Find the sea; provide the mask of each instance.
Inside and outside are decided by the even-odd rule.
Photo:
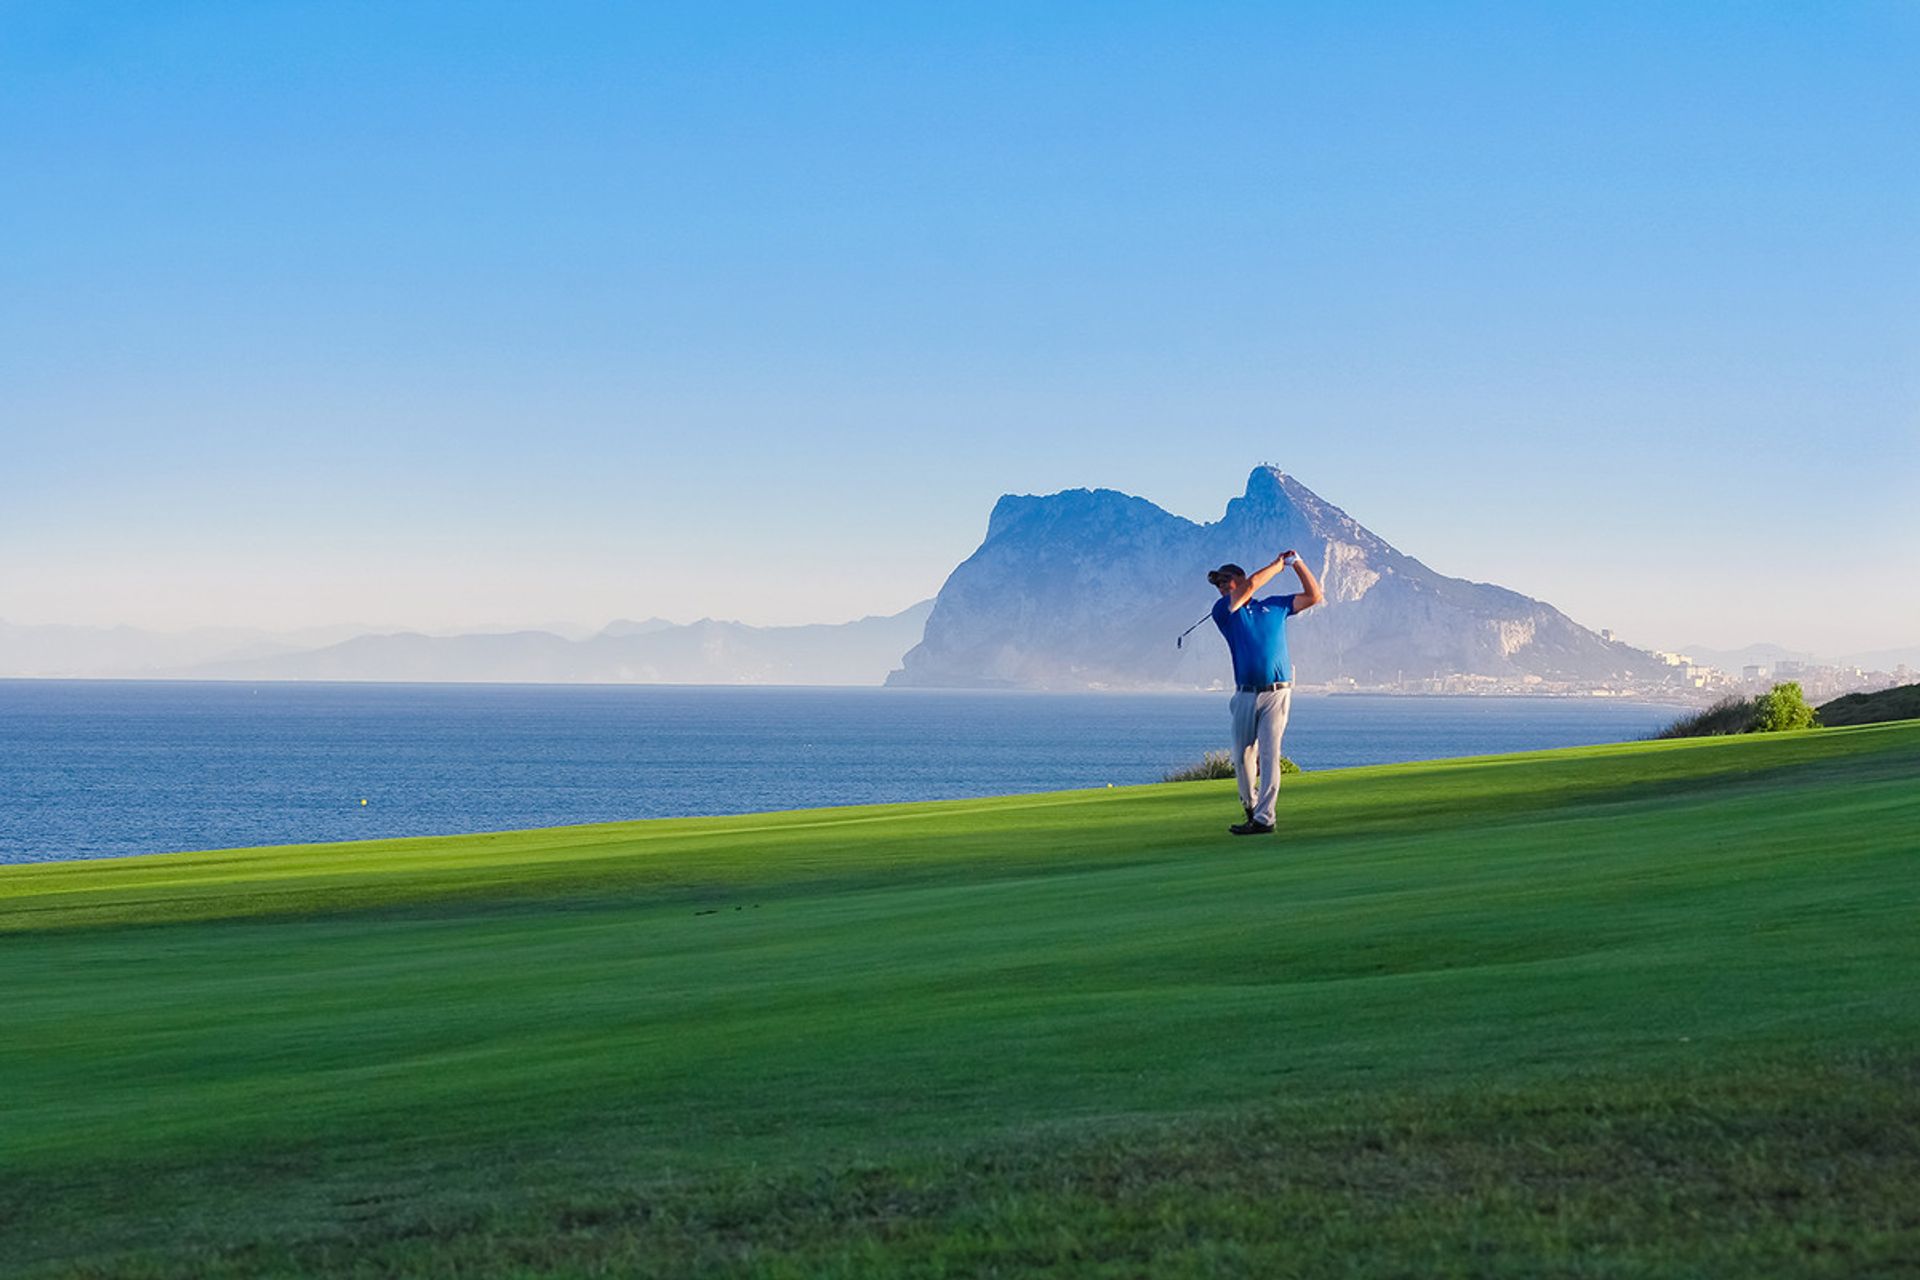
[[[967,692],[858,688],[276,683],[0,680],[0,864],[509,829],[648,818],[968,797],[1153,782],[1227,744],[1227,694]],[[1307,771],[1621,741],[1644,737],[1681,714],[1675,706],[1595,698],[1415,697],[1304,693],[1296,697],[1282,749]]]

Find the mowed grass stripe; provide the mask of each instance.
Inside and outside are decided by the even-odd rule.
[[[529,831],[0,866],[0,932],[109,923],[141,923],[405,907],[611,890],[668,894],[739,886],[770,891],[786,883],[1021,871],[1137,858],[1216,845],[1219,812],[1233,814],[1230,783],[1193,783],[1000,798],[698,819],[670,819]],[[1742,781],[1761,787],[1779,772],[1839,771],[1849,778],[1912,775],[1911,725],[1885,725],[1834,732],[1646,743],[1347,770],[1289,779],[1284,841],[1291,847],[1325,838],[1485,823],[1583,804],[1612,804]]]
[[[111,1273],[142,1249],[158,1274],[243,1273],[254,1248],[297,1270],[362,1255],[370,1269],[473,1270],[509,1236],[537,1275],[589,1267],[868,1274],[960,1258],[1037,1258],[1064,1231],[1117,1269],[1182,1256],[1177,1225],[1191,1215],[1271,1266],[1277,1241],[1252,1208],[1264,1195],[1387,1223],[1350,1185],[1298,1186],[1274,1163],[1289,1141],[1370,1168],[1379,1152],[1348,1139],[1379,1125],[1430,1224],[1468,1221],[1421,1162],[1463,1169],[1462,1195],[1538,1250],[1527,1196],[1502,1206],[1488,1177],[1543,1161],[1485,1154],[1528,1129],[1471,1101],[1489,1091],[1522,1098],[1587,1158],[1630,1142],[1677,1143],[1658,1109],[1700,1105],[1735,1126],[1704,1160],[1712,1169],[1833,1159],[1794,1109],[1871,1132],[1873,1177],[1899,1179],[1913,1126],[1883,1087],[1919,1057],[1920,725],[1725,741],[1682,741],[1345,772],[1290,780],[1282,839],[1231,841],[1231,789],[1201,783],[1048,797],[222,854],[0,872],[9,1021],[0,1063],[0,1253],[59,1269],[90,1255]],[[1594,1214],[1638,1212],[1637,1240],[1670,1218],[1619,1180],[1626,1165],[1681,1157],[1664,1149],[1621,1157],[1568,1193]],[[938,1191],[891,1228],[841,1211],[867,1194],[849,1171],[870,1165],[901,1205]],[[697,1224],[676,1236],[634,1206],[673,1204],[698,1219],[744,1215],[771,1253]],[[1827,1239],[1868,1230],[1843,1212],[1853,1172],[1818,1186]],[[1005,1214],[975,1215],[960,1203],[991,1188],[977,1161],[1007,1161]],[[612,1225],[567,1244],[548,1211],[589,1204]],[[1066,1150],[1131,1168],[1125,1190],[1081,1179]],[[1668,1204],[1698,1204],[1693,1178],[1663,1175]],[[1853,1080],[1853,1097],[1807,1096],[1819,1081]],[[374,1234],[352,1188],[377,1189]],[[1154,1191],[1144,1171],[1164,1157],[1172,1180]],[[1432,1108],[1433,1132],[1392,1129]]]

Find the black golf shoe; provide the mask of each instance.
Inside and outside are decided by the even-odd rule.
[[[1230,833],[1237,836],[1266,835],[1274,834],[1276,828],[1272,825],[1255,822],[1250,818],[1246,823],[1232,825],[1228,829]]]

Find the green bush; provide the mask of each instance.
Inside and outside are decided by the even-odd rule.
[[[1799,682],[1785,682],[1776,685],[1767,693],[1756,698],[1753,732],[1774,732],[1811,728],[1818,722],[1813,708],[1807,704]]]
[[[1656,738],[1715,736],[1811,728],[1819,723],[1816,713],[1806,702],[1800,685],[1794,681],[1775,685],[1768,693],[1750,699],[1731,696],[1721,699],[1707,709],[1676,721],[1655,734]]]
[[[1199,763],[1169,772],[1162,779],[1167,782],[1181,782],[1232,778],[1236,776],[1236,768],[1230,753],[1222,750],[1206,752]],[[1280,771],[1283,776],[1302,772],[1300,767],[1283,754],[1280,758]]]

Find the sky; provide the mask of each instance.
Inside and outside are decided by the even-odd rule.
[[[977,545],[999,494],[1115,487],[1204,522],[1270,461],[1438,571],[1515,588],[1649,647],[1776,642],[1830,654],[1920,643],[1920,3],[682,5],[102,2],[0,6],[0,619],[151,627],[471,624],[715,616],[762,624],[844,620],[924,600]]]

